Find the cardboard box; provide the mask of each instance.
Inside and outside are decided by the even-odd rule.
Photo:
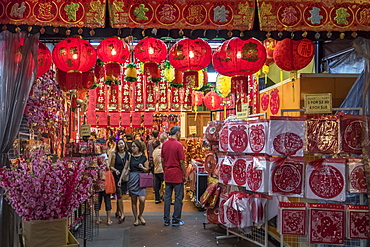
[[[68,240],[67,245],[63,245],[62,247],[78,247],[80,246],[79,243],[70,231],[68,231]]]

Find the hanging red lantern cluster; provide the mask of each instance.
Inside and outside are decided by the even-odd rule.
[[[53,61],[58,69],[62,71],[67,72],[64,83],[68,83],[73,89],[77,89],[82,87],[82,73],[87,71],[91,69],[95,64],[96,60],[96,52],[94,47],[87,41],[80,38],[67,38],[67,39],[60,41],[55,47],[52,54]],[[63,78],[61,75],[59,78]]]
[[[118,38],[107,38],[102,41],[97,48],[97,54],[99,58],[105,63],[106,63],[105,67],[106,71],[107,81],[112,82],[110,81],[120,80],[122,72],[120,63],[121,64],[125,63],[129,58],[130,52],[129,46],[125,42]]]
[[[142,40],[135,46],[134,51],[135,56],[139,61],[144,63],[144,74],[151,76],[152,80],[156,81],[160,80],[161,76],[158,64],[162,62],[166,59],[167,53],[167,46],[162,40],[154,38],[149,37]]]
[[[207,42],[203,40],[198,38],[193,40],[188,38],[186,38],[175,43],[171,48],[169,52],[169,60],[171,64],[174,68],[184,72],[183,79],[183,83],[194,87],[198,87],[198,71],[208,66],[211,61],[212,57],[212,50],[210,46]]]
[[[202,93],[204,92],[198,91],[193,91],[192,94],[192,105],[194,106],[198,106],[202,105],[203,101],[204,94]]]
[[[45,73],[49,70],[52,63],[51,53],[47,46],[41,42],[39,40],[38,57],[38,69],[36,77],[39,77]]]
[[[231,82],[232,82],[231,91],[234,93],[239,92],[246,93],[247,85],[247,76],[255,73],[260,70],[265,62],[266,58],[266,50],[262,43],[258,40],[254,38],[251,38],[247,40],[243,40],[239,38],[233,38],[227,41],[226,41],[214,52],[212,60],[214,67],[216,71],[223,75],[232,77]]]
[[[308,65],[312,61],[315,51],[314,45],[312,41],[307,39],[303,39],[298,41],[287,38],[277,42],[273,55],[274,60],[277,66],[281,69],[287,71],[296,71],[302,69]]]
[[[214,110],[220,108],[222,100],[222,99],[216,92],[212,91],[208,93],[207,93],[204,98],[204,103],[206,107],[212,110]]]

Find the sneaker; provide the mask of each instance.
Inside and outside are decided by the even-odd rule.
[[[168,220],[164,220],[164,226],[169,226],[170,225],[170,221]]]
[[[172,226],[174,226],[175,227],[184,225],[184,221],[173,220],[172,222]]]

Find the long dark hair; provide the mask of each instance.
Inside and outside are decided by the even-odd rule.
[[[124,151],[128,150],[126,148],[126,143],[123,139],[119,139],[116,144],[115,152],[119,153],[117,152],[119,152],[118,143],[119,141],[123,141],[124,145]]]
[[[134,144],[138,147],[139,151],[139,153],[143,153],[143,146],[141,145],[143,145],[141,141],[137,140],[134,140],[133,143]],[[131,154],[132,152],[132,147],[131,149]]]

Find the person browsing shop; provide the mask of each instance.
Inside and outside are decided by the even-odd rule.
[[[129,166],[130,171],[128,184],[128,188],[129,194],[131,198],[132,210],[134,218],[134,226],[138,226],[140,222],[144,226],[146,222],[142,216],[144,212],[145,207],[146,191],[146,187],[140,187],[140,173],[147,172],[149,171],[149,166],[147,158],[143,153],[143,146],[139,140],[134,140],[131,146],[131,154],[128,158],[125,165],[126,170]],[[120,186],[123,178],[123,172],[121,174],[118,185]],[[137,202],[139,199],[139,210],[138,212]]]
[[[155,204],[157,204],[161,203],[162,196],[160,194],[161,187],[163,180],[164,182],[163,175],[163,169],[161,157],[161,143],[159,140],[155,140],[152,145],[153,145],[154,150],[152,154],[153,158],[154,168],[154,174],[155,178],[154,182],[155,200]]]
[[[182,145],[179,141],[181,136],[180,127],[178,126],[173,126],[170,131],[170,137],[167,141],[163,143],[161,151],[162,164],[164,172],[165,189],[164,208],[164,225],[169,227],[170,223],[170,213],[171,197],[173,190],[175,194],[174,211],[172,217],[172,226],[180,226],[185,224],[181,219],[182,210],[184,194],[185,168],[185,156],[184,149]]]
[[[110,167],[114,176],[114,177],[116,184],[117,206],[116,217],[120,218],[119,219],[119,223],[120,223],[124,222],[125,218],[124,213],[124,205],[122,199],[122,195],[127,193],[127,182],[124,182],[119,185],[119,182],[121,175],[123,169],[125,164],[128,157],[128,153],[126,150],[126,145],[124,141],[125,140],[120,139],[117,143],[115,150],[115,152],[112,152],[109,158]]]

